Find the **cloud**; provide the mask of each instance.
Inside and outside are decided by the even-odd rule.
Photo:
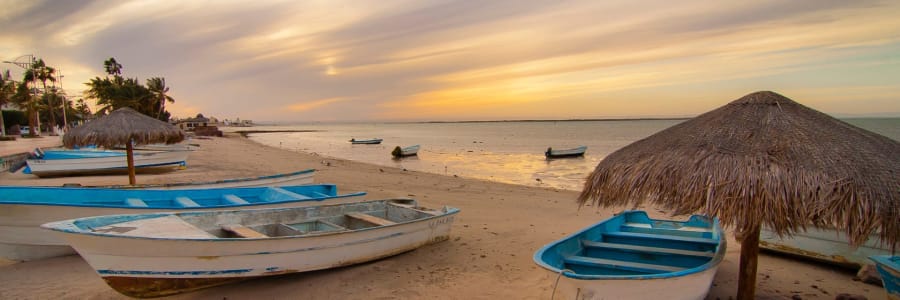
[[[317,109],[331,104],[349,100],[346,98],[331,98],[327,99],[323,99],[306,102],[304,102],[288,105],[287,109],[294,112],[304,112]]]

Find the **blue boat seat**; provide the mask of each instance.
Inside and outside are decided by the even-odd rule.
[[[688,237],[680,236],[676,236],[656,234],[637,233],[627,232],[606,232],[602,234],[605,236],[610,236],[628,238],[637,238],[648,239],[663,240],[695,243],[709,245],[718,245],[719,241],[715,239],[707,238]]]
[[[573,264],[596,267],[600,267],[618,269],[641,272],[648,273],[659,273],[676,272],[684,270],[686,269],[684,268],[662,265],[621,261],[615,260],[572,255],[564,258],[564,263]]]
[[[223,199],[228,202],[235,205],[242,205],[249,204],[249,202],[235,195],[231,194],[226,194],[222,196]]]
[[[175,197],[175,198],[174,202],[182,207],[200,207],[200,205],[189,198],[184,196]]]
[[[125,201],[125,202],[128,206],[135,207],[148,207],[148,204],[142,200],[137,198],[127,198]]]
[[[598,242],[587,240],[582,240],[582,245],[587,248],[600,248],[624,250],[637,252],[654,253],[673,254],[689,256],[708,257],[714,257],[716,253],[708,251],[697,251],[666,248],[646,246],[635,245],[614,243]]]
[[[261,200],[270,202],[285,201],[290,200],[305,199],[309,199],[311,198],[300,194],[289,191],[279,187],[269,187],[265,193],[260,197]]]

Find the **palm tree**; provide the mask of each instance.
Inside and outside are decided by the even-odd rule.
[[[52,131],[56,128],[55,109],[55,97],[47,97],[48,94],[47,81],[55,83],[57,79],[55,76],[56,70],[52,67],[47,66],[42,59],[39,59],[33,63],[32,68],[35,78],[41,81],[45,96],[41,98],[47,101],[45,104],[48,109],[50,120],[50,127]]]
[[[11,81],[10,71],[6,70],[4,74],[0,74],[0,135],[5,136],[6,134],[5,126],[5,122],[3,118],[2,109],[6,104],[10,102],[12,97],[15,92],[15,82]]]
[[[36,136],[35,130],[36,118],[35,110],[36,112],[36,106],[35,101],[32,100],[32,94],[30,89],[28,86],[28,81],[26,80],[16,86],[15,91],[10,101],[21,108],[25,108],[29,126],[29,136]]]
[[[147,80],[147,87],[151,95],[153,102],[158,102],[158,111],[156,115],[157,119],[163,120],[160,118],[165,110],[165,103],[168,102],[173,103],[175,102],[174,98],[168,95],[169,87],[166,86],[165,78],[159,77],[155,77]]]
[[[116,61],[115,58],[111,57],[108,60],[104,61],[104,68],[107,73],[107,74],[112,75],[117,75],[115,76],[121,75],[121,71],[123,66]]]

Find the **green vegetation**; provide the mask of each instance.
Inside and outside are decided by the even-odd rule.
[[[96,100],[99,107],[98,114],[105,114],[118,108],[129,107],[146,115],[165,121],[169,121],[170,113],[164,109],[166,102],[174,103],[174,99],[167,94],[170,88],[166,86],[165,78],[159,77],[154,77],[147,80],[145,86],[141,84],[137,78],[126,78],[121,75],[123,67],[113,57],[104,62],[104,67],[108,75],[104,78],[96,77],[85,83],[89,88],[85,93],[86,97]]]

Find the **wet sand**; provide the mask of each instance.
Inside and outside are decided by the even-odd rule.
[[[453,226],[450,240],[377,261],[341,268],[252,280],[164,298],[173,299],[550,299],[556,277],[533,263],[532,254],[543,245],[610,216],[623,209],[580,208],[574,203],[578,192],[505,184],[411,171],[323,157],[263,146],[248,140],[235,133],[227,133],[225,138],[194,139],[189,142],[201,145],[189,158],[187,169],[160,174],[137,174],[138,183],[188,182],[274,174],[312,168],[317,169],[315,182],[337,184],[342,192],[365,191],[369,193],[364,199],[413,198],[428,206],[449,205],[462,209]],[[0,263],[0,299],[128,299],[107,286],[78,255],[21,263]],[[870,299],[884,299],[883,288],[851,280],[855,271],[762,253],[759,263],[757,299],[789,299],[796,295],[803,299],[833,299],[840,293],[863,295]],[[727,256],[720,266],[708,299],[728,299],[736,293],[740,246],[729,236]],[[20,173],[2,173],[0,177],[0,185],[60,185],[64,183],[79,183],[85,185],[127,184],[127,176],[96,176],[41,179]],[[649,206],[651,217],[667,217],[665,213]],[[17,147],[0,141],[0,153]]]

